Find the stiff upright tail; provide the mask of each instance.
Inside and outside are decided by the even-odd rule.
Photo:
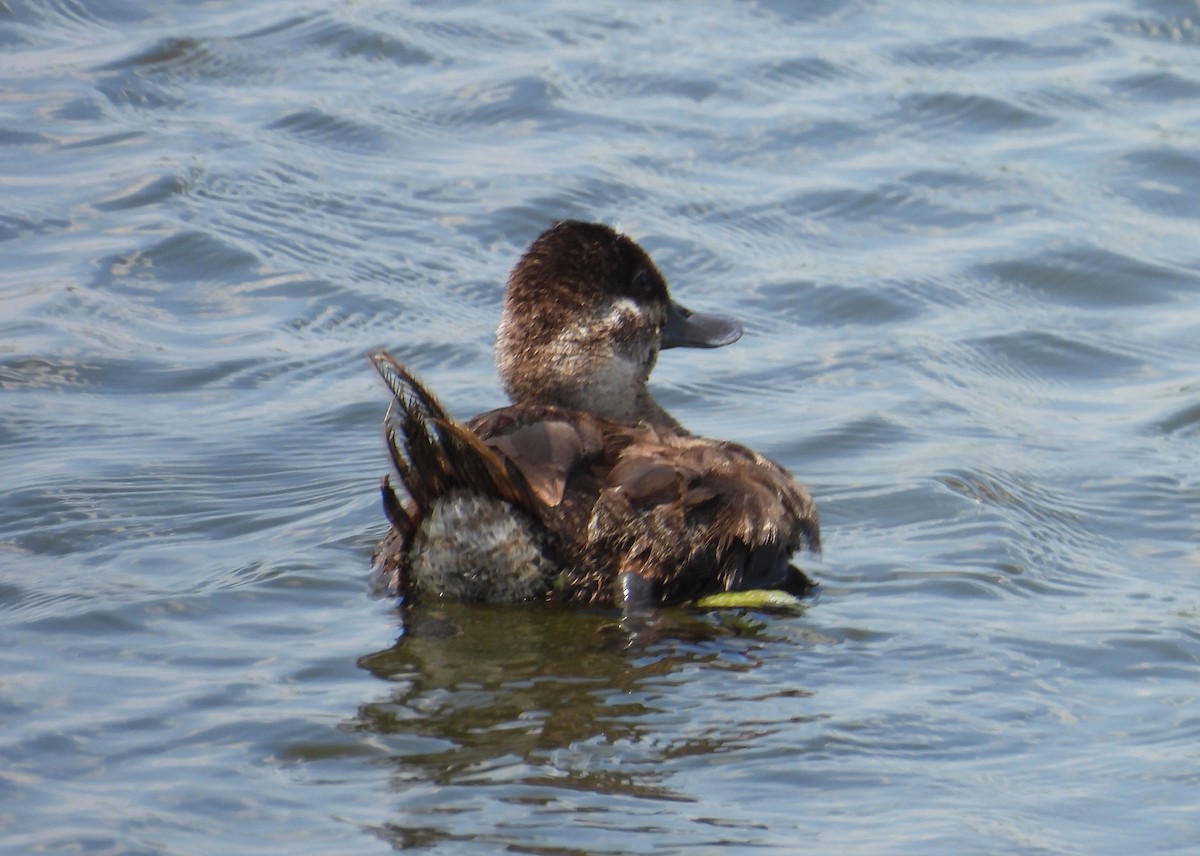
[[[486,445],[469,429],[448,415],[438,400],[401,364],[386,351],[376,350],[368,354],[371,362],[391,391],[393,398],[384,420],[385,438],[401,493],[397,493],[390,477],[384,477],[381,488],[385,513],[405,545],[409,544],[435,500],[454,489],[468,489],[509,502],[521,508],[534,509],[536,501],[525,476],[505,458]]]

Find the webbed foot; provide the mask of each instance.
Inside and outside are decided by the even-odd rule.
[[[645,612],[655,607],[657,600],[654,584],[635,573],[630,571],[619,573],[615,582],[614,602],[624,613]]]

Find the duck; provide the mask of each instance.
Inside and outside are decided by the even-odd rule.
[[[369,359],[391,393],[383,430],[392,471],[383,477],[380,489],[389,529],[372,557],[375,586],[405,606],[439,600],[497,603],[550,600],[635,611],[675,604],[718,593],[772,588],[803,597],[817,584],[791,561],[800,550],[820,554],[818,510],[807,490],[781,465],[736,442],[706,438],[689,432],[653,398],[647,383],[661,351],[678,348],[718,348],[734,343],[744,332],[737,320],[689,310],[672,299],[666,281],[646,251],[631,238],[605,224],[565,219],[538,235],[508,276],[495,350],[497,372],[510,404],[463,421],[456,420],[418,377],[386,350],[370,351]]]

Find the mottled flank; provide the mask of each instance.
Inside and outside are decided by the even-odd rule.
[[[545,540],[534,520],[510,504],[497,498],[457,489],[435,501],[414,540],[411,549],[414,594],[419,598],[444,597],[464,601],[508,603],[544,596],[557,570],[556,564],[545,555]]]

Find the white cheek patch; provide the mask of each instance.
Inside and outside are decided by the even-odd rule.
[[[599,311],[581,319],[579,323],[565,328],[556,336],[552,350],[557,355],[569,359],[573,356],[590,360],[603,355],[614,354],[619,350],[628,348],[636,333],[658,326],[647,315],[646,310],[628,297],[619,297],[611,301]],[[639,353],[635,355],[621,355],[629,358],[642,358],[645,354]]]
[[[611,301],[591,326],[597,339],[605,343],[606,349],[612,352],[614,358],[630,361],[639,366],[646,366],[652,360],[654,351],[652,331],[661,327],[665,320],[653,318],[647,308],[627,297],[620,297]]]
[[[610,302],[606,311],[602,316],[601,325],[611,330],[618,330],[622,328],[638,329],[647,325],[645,309],[627,297],[619,297]]]
[[[625,420],[634,418],[639,394],[643,389],[655,352],[654,329],[661,323],[648,316],[646,308],[627,297],[617,297],[578,323],[561,331],[548,351],[559,371],[570,378],[565,391],[573,406],[613,418]]]

